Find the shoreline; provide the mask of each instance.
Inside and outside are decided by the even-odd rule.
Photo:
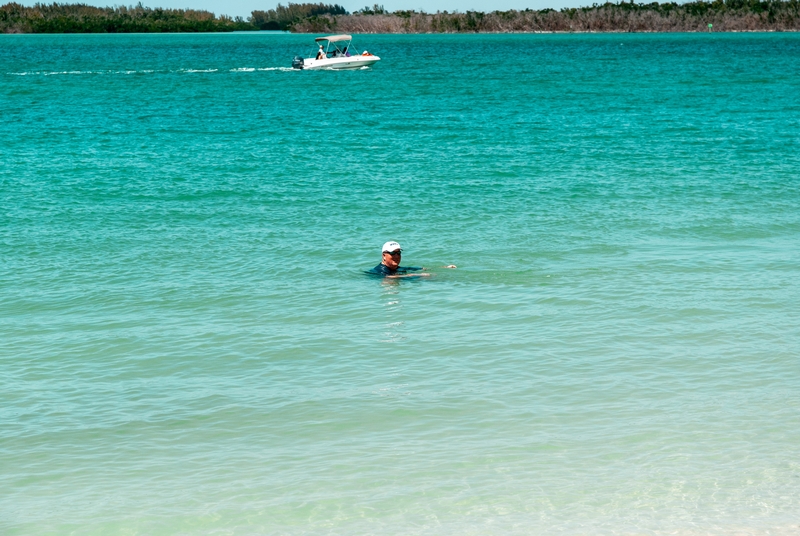
[[[634,31],[626,30],[576,30],[566,31],[560,30],[544,31],[490,31],[468,32],[350,32],[359,35],[527,35],[610,34],[739,34],[774,33],[800,33],[800,29],[777,30],[773,29],[754,29],[752,30],[716,30],[712,31],[692,30],[638,30]],[[0,32],[0,35],[166,35],[189,34],[252,34],[295,35],[318,35],[325,32],[282,32],[255,30],[231,30],[233,31],[171,32],[46,32],[48,33],[14,31]]]
[[[0,33],[26,34],[31,33],[65,34],[70,33],[200,33],[246,31],[286,31],[292,33],[334,34],[339,33],[360,34],[581,33],[714,33],[745,32],[800,32],[800,4],[795,0],[774,0],[749,4],[692,2],[683,4],[667,3],[660,4],[610,3],[577,8],[480,12],[476,11],[425,13],[411,10],[388,12],[378,5],[348,14],[340,5],[310,4],[292,4],[265,11],[253,11],[249,18],[218,15],[204,10],[148,8],[139,4],[134,7],[94,7],[83,4],[38,4],[29,8],[12,2],[0,6]]]
[[[800,29],[783,30],[765,29],[766,30],[757,29],[755,30],[721,30],[717,31],[689,30],[677,30],[673,31],[653,30],[630,31],[626,30],[604,30],[600,31],[590,30],[583,30],[563,31],[559,30],[549,31],[497,31],[491,32],[487,31],[483,32],[358,32],[359,35],[508,35],[515,34],[519,35],[530,34],[556,34],[560,35],[569,34],[673,34],[689,33],[694,34],[735,33],[799,33]],[[287,32],[293,35],[318,35],[320,32]],[[233,33],[260,33],[262,32],[243,31]],[[276,33],[274,32],[264,32],[267,33]]]

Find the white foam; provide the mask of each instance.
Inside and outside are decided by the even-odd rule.
[[[126,75],[137,74],[150,74],[158,72],[150,69],[151,70],[134,70],[102,71],[36,71],[14,72],[7,72],[6,75],[21,76],[44,76],[67,75],[91,75],[114,74],[122,74]],[[231,68],[229,72],[253,72],[258,71],[262,72],[271,71],[293,71],[297,70],[290,67],[269,67],[265,68]],[[219,72],[219,69],[182,69],[169,72],[184,73],[212,73]]]
[[[59,75],[82,74],[98,74],[92,71],[54,71],[52,72],[46,72],[40,73],[46,76]]]

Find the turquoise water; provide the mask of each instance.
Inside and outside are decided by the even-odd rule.
[[[313,50],[312,36],[261,34],[187,35],[0,36],[0,531],[4,534],[792,534],[800,530],[800,104],[800,36],[787,34],[358,36],[356,44],[384,58],[373,69],[341,73],[290,71],[291,56]],[[432,266],[429,280],[379,281],[360,273],[376,264],[387,239],[404,245],[404,263]]]

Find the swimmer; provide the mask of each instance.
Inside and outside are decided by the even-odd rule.
[[[365,273],[390,278],[431,276],[427,273],[416,273],[426,270],[426,267],[408,267],[400,266],[402,251],[400,244],[394,241],[389,241],[384,244],[382,250],[382,262],[378,265]],[[441,267],[444,268],[455,269],[456,265],[450,265]]]

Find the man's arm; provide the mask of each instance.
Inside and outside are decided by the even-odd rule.
[[[434,274],[428,273],[409,273],[409,274],[387,275],[386,278],[399,278],[420,277],[429,277],[433,275]]]
[[[441,266],[439,267],[441,268],[452,269],[456,269],[457,267],[456,265],[452,264],[451,265]],[[421,270],[428,270],[428,268],[426,267],[422,267]]]

